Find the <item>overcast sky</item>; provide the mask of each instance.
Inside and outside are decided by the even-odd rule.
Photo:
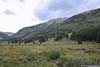
[[[100,7],[100,0],[0,0],[0,31],[9,32],[16,32],[20,29],[27,26],[30,26],[38,24],[46,20],[52,19],[54,18],[65,17],[69,17],[78,13],[79,13],[89,10],[95,9]]]

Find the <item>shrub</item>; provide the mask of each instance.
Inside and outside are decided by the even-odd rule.
[[[58,35],[57,35],[54,40],[57,41],[61,40],[63,37],[64,36]]]
[[[92,64],[92,60],[88,59],[90,58],[82,57],[83,58],[79,57],[62,57],[56,65],[59,67],[81,67],[81,65],[89,65],[90,64],[91,65]]]
[[[53,50],[49,52],[48,55],[50,59],[55,60],[59,58],[60,58],[61,55],[59,51],[55,50]]]
[[[39,37],[38,35],[38,40],[41,45],[44,41],[45,43],[47,38],[44,36],[40,35]]]
[[[31,62],[36,60],[36,56],[33,54],[31,54],[26,57],[27,61]]]
[[[97,36],[96,41],[98,43],[100,43],[100,31],[99,31],[96,36]]]

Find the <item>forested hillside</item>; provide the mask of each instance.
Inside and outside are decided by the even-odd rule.
[[[100,34],[99,36],[100,32],[100,9],[94,9],[96,10],[87,11],[83,13],[76,15],[73,16],[69,18],[62,18],[54,19],[44,23],[37,25],[29,27],[26,27],[17,32],[12,38],[19,38],[23,40],[24,39],[32,39],[36,40],[37,39],[41,36],[45,37],[50,38],[58,36],[62,37],[60,38],[68,36],[69,33],[72,33],[71,39],[77,40],[75,39],[81,39],[85,41],[88,40],[92,40],[90,41],[94,40],[98,42],[100,41]]]

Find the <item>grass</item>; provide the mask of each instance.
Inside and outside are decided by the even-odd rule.
[[[1,44],[0,49],[0,67],[81,67],[81,65],[100,65],[100,45],[99,43],[87,42],[89,43],[84,42],[82,45],[78,45],[77,42],[68,40],[64,40],[57,42],[55,42],[51,40],[42,44],[22,44],[20,45],[16,44],[12,46],[13,45],[9,45],[5,43],[6,44]],[[54,58],[51,58],[52,57]]]

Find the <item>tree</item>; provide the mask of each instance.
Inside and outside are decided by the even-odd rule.
[[[60,58],[61,55],[59,51],[55,50],[53,50],[48,53],[48,57],[53,60],[55,60],[59,58]]]
[[[83,42],[82,43],[82,38],[79,36],[77,40],[78,42],[78,44],[82,44]]]
[[[63,37],[62,35],[57,35],[54,40],[57,41],[61,40]]]
[[[24,44],[29,43],[33,41],[30,39],[24,39],[24,43],[26,43]]]
[[[90,27],[92,26],[88,27],[84,28],[86,27],[84,27],[77,30],[72,33],[71,39],[76,40],[78,40],[76,39],[80,37],[83,41],[88,41],[86,40],[91,41],[97,40],[96,39],[96,31],[95,27]]]
[[[42,35],[39,35],[38,40],[41,45],[42,42],[46,42],[46,37]]]
[[[68,38],[68,34],[66,34],[66,38]]]
[[[96,42],[99,43],[100,43],[100,30],[97,34],[96,38]]]
[[[53,40],[58,41],[64,38],[65,36],[66,38],[66,34],[64,32],[60,31],[56,33],[55,38],[55,39]]]

